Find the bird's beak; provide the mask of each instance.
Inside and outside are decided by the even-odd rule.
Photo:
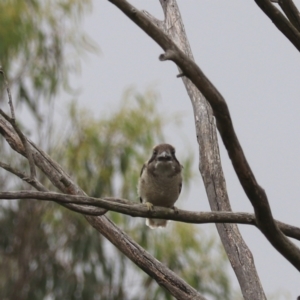
[[[164,151],[158,155],[157,158],[159,161],[169,161],[171,160],[171,156],[169,152]]]

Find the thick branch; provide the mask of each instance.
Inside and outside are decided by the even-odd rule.
[[[52,192],[43,192],[29,191],[8,192],[0,192],[0,199],[16,200],[17,199],[34,199],[69,204],[91,205],[103,208],[107,210],[114,211],[134,217],[151,218],[158,218],[197,224],[216,223],[234,223],[257,226],[254,214],[240,212],[236,213],[225,211],[201,212],[196,212],[177,209],[177,210],[155,206],[152,210],[149,211],[146,205],[133,202],[124,199],[114,198],[96,198],[85,196],[69,195]],[[294,238],[300,241],[300,228],[291,225],[276,221],[279,227],[283,233],[292,238]]]
[[[161,58],[173,60],[183,72],[196,86],[201,92],[210,104],[213,110],[216,120],[218,129],[233,165],[234,169],[245,192],[252,204],[254,209],[259,229],[260,229],[274,247],[292,264],[300,271],[300,249],[284,236],[274,221],[265,191],[259,186],[242,150],[234,129],[228,107],[225,100],[196,64],[183,53],[166,34],[155,25],[151,23],[150,19],[126,1],[120,0],[109,0],[142,29],[167,52]]]
[[[291,6],[289,6],[287,2],[283,8],[288,17],[294,25],[294,26],[290,23],[288,19],[273,5],[270,0],[255,0],[256,3],[262,10],[271,20],[274,24],[290,41],[300,52],[300,34],[296,29],[298,25],[298,19],[297,22],[294,15],[293,17],[291,11]],[[284,1],[281,2],[286,2],[288,1],[286,0]],[[289,11],[287,12],[288,7]],[[299,20],[299,15],[298,18]]]
[[[211,107],[207,102],[205,98],[190,80],[179,70],[180,74],[176,77],[181,77],[191,100],[193,107],[200,159],[199,167],[203,180],[210,205],[212,211],[231,211],[231,208],[227,192],[226,183],[221,164],[216,128]],[[259,300],[266,299],[262,286],[255,267],[252,254],[243,239],[236,224],[216,224],[217,229],[230,262],[239,282],[244,299],[249,300],[255,299]],[[164,26],[160,27],[191,60],[194,60],[192,52],[185,32],[184,27],[176,0],[160,0],[165,16]]]

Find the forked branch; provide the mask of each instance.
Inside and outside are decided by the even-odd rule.
[[[199,170],[201,174],[206,191],[207,197],[212,211],[231,211],[231,207],[227,191],[226,182],[222,168],[217,135],[217,130],[211,107],[203,95],[191,81],[185,76],[180,68],[177,77],[181,77],[192,104],[194,115],[196,133],[199,146]],[[239,283],[244,300],[251,300],[253,299],[262,300],[266,299],[255,265],[252,253],[242,237],[237,224],[230,223],[224,224],[217,223],[216,227],[230,263]],[[164,21],[159,23],[152,17],[148,15],[155,24],[159,26],[190,59],[194,61],[192,52],[176,0],[160,0],[161,5],[164,12]]]
[[[286,14],[289,20],[285,17],[279,9],[269,0],[255,0],[256,3],[262,10],[271,20],[278,29],[280,31],[285,35],[296,48],[300,51],[300,42],[299,21],[299,17],[296,12],[297,8],[296,7],[291,0],[279,0],[277,1],[280,5]]]

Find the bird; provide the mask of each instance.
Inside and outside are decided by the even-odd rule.
[[[180,195],[182,187],[182,176],[181,172],[183,168],[175,156],[175,148],[171,145],[166,143],[157,145],[153,149],[152,156],[142,167],[138,184],[138,195],[141,203],[145,203],[149,210],[153,210],[153,206],[157,206],[176,209],[174,205]],[[168,220],[151,218],[146,220],[146,225],[152,229],[160,227],[166,227]]]

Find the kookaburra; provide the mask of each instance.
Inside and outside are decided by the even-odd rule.
[[[144,164],[142,168],[138,185],[138,194],[141,202],[146,204],[149,210],[151,210],[153,206],[158,206],[170,208],[175,208],[174,205],[178,198],[182,187],[182,179],[181,172],[182,168],[175,155],[175,148],[169,144],[159,144],[153,148],[153,152],[151,158]],[[161,219],[146,219],[146,225],[151,228],[166,227],[167,223],[167,220]]]

